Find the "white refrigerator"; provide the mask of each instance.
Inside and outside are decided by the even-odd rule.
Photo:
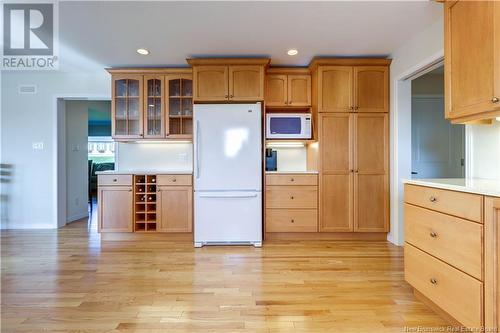
[[[193,113],[194,123],[194,247],[200,247],[206,245],[239,245],[246,244],[258,247],[262,246],[262,134],[261,103],[254,104],[195,104]]]

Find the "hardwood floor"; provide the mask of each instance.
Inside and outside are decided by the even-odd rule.
[[[157,240],[143,241],[102,241],[94,226],[89,228],[86,221],[78,221],[59,230],[3,231],[1,235],[1,260],[2,332],[215,332],[404,332],[404,326],[443,326],[447,324],[417,300],[403,277],[403,250],[386,242],[320,241],[289,242],[285,241],[266,242],[263,248],[241,247],[208,247],[195,250],[190,242]]]

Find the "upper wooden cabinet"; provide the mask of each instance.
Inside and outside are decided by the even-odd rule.
[[[188,63],[193,66],[193,101],[262,101],[264,98],[264,76],[265,68],[271,60],[258,58],[245,59],[237,58],[231,59],[216,58],[214,59],[187,59]]]
[[[270,68],[266,76],[266,92],[265,97],[266,107],[311,107],[311,77],[307,69],[297,68]]]
[[[385,59],[348,59],[326,58],[317,58],[311,63],[310,68],[313,74],[313,81],[312,86],[314,99],[313,104],[319,113],[328,112],[389,112],[389,67],[391,60]]]
[[[125,69],[107,69],[112,75],[112,137],[117,140],[166,139],[188,139],[192,137],[192,112],[193,96],[192,69],[166,68],[127,68]]]
[[[112,77],[112,134],[114,138],[133,138],[137,139],[143,137],[143,75],[117,75]]]
[[[445,15],[445,89],[446,117],[456,123],[464,123],[470,121],[492,118],[500,114],[500,2],[496,1],[446,1],[444,5]]]

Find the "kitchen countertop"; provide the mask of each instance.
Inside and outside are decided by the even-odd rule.
[[[176,170],[169,171],[161,170],[107,170],[105,171],[97,171],[96,174],[99,175],[116,175],[125,174],[152,175],[173,174],[177,174],[179,175],[184,174],[191,175],[193,171],[189,171],[183,170],[182,171]]]
[[[479,194],[483,195],[500,197],[500,180],[483,179],[475,178],[438,178],[434,179],[419,179],[403,180],[403,183],[437,188],[456,191]]]
[[[318,171],[314,170],[309,170],[305,171],[265,171],[266,174],[318,174]]]

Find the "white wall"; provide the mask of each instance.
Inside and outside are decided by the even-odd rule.
[[[500,180],[500,121],[495,121],[490,125],[466,125],[466,131],[468,146],[468,163],[470,175],[472,177]]]
[[[170,171],[191,172],[193,169],[193,149],[191,143],[118,143],[116,147],[116,159],[115,161],[117,170],[136,171],[150,170],[151,171]]]
[[[66,157],[66,222],[71,222],[88,216],[88,152],[87,148],[88,138],[88,113],[89,101],[66,101],[65,111]]]
[[[110,75],[103,71],[95,73],[31,72],[3,72],[1,79],[1,105],[2,109],[1,118],[1,163],[13,164],[13,174],[12,187],[2,187],[2,195],[9,196],[8,217],[2,219],[1,228],[57,228],[56,193],[55,181],[57,173],[56,148],[56,96],[97,96],[110,98]],[[19,95],[17,89],[20,84],[37,84],[38,93],[34,95]],[[43,142],[44,150],[33,150],[31,145],[35,142]]]
[[[444,40],[444,26],[443,19],[441,18],[425,30],[412,38],[390,55],[392,60],[390,80],[391,108],[390,112],[391,124],[391,133],[390,137],[391,147],[391,182],[390,186],[391,192],[390,232],[387,240],[399,245],[404,244],[404,236],[403,185],[401,179],[411,179],[411,80],[401,81],[404,77],[413,73],[424,65],[436,60],[443,56]]]

